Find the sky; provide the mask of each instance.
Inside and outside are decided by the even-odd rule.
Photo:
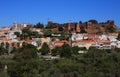
[[[35,24],[39,22],[44,23],[42,24],[47,24],[48,20],[51,21],[59,23],[74,22],[78,22],[80,21],[85,22],[91,19],[94,19],[98,21],[99,22],[106,22],[108,20],[114,20],[116,25],[119,27],[120,27],[120,0],[0,0],[0,27],[4,26],[8,26],[13,24],[13,22],[22,23],[28,23]]]

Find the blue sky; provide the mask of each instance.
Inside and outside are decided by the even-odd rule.
[[[0,0],[0,26],[12,25],[14,21],[18,22],[19,23],[29,23],[36,24],[37,22],[41,22],[45,24],[47,23],[48,19],[54,22],[62,23],[69,22],[69,20],[73,21],[74,22],[78,22],[80,21],[85,22],[91,19],[95,19],[100,22],[106,22],[108,20],[114,20],[116,25],[120,27],[120,0]]]

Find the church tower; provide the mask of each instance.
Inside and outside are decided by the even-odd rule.
[[[15,21],[13,24],[14,26],[14,30],[17,30],[17,23]]]

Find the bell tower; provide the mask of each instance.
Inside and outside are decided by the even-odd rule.
[[[15,21],[13,24],[14,26],[14,30],[17,30],[17,23]]]

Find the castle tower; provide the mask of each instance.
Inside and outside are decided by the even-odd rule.
[[[87,22],[87,29],[92,29],[92,25],[91,27],[92,23],[93,22]]]
[[[72,30],[71,29],[71,24],[69,22],[68,27],[68,31]]]
[[[76,30],[76,32],[80,32],[80,27],[79,23],[77,23]]]
[[[68,31],[72,30],[71,29],[71,20],[69,20],[68,27]]]

